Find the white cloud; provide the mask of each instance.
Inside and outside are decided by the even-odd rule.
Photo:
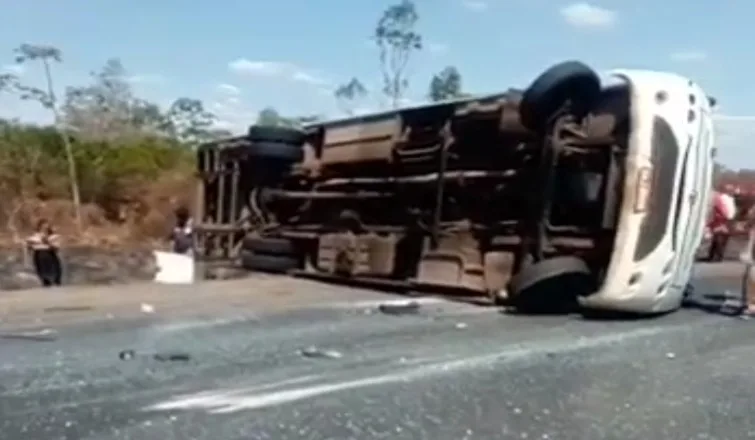
[[[615,11],[590,4],[586,2],[577,2],[561,8],[560,12],[563,18],[569,25],[580,28],[593,29],[605,29],[613,27],[617,21],[617,14]]]
[[[243,58],[239,58],[229,64],[229,68],[235,73],[256,75],[271,76],[279,75],[287,68],[287,64],[278,62],[268,61],[253,61]]]
[[[686,62],[702,61],[708,58],[705,52],[694,50],[687,50],[685,51],[680,51],[672,53],[670,57],[673,61]]]
[[[8,74],[21,75],[25,73],[25,68],[26,67],[21,64],[8,64],[1,67],[0,68],[0,72]]]
[[[468,9],[474,11],[483,11],[489,8],[488,2],[483,0],[462,0],[462,5]]]
[[[231,95],[239,95],[242,91],[237,87],[231,84],[223,83],[217,85],[217,90],[222,93],[224,94]]]
[[[210,104],[210,110],[214,113],[217,118],[216,124],[216,128],[228,130],[233,133],[243,133],[248,127],[251,122],[255,120],[257,116],[257,112],[249,106],[244,104],[238,97],[233,96],[229,96],[215,101]]]
[[[278,77],[312,85],[322,86],[329,84],[329,81],[314,73],[295,64],[286,62],[266,61],[254,61],[243,58],[240,58],[229,63],[229,69],[236,74],[247,76],[268,77]]]
[[[324,86],[328,84],[328,81],[324,80],[324,79],[307,72],[299,70],[292,73],[291,78],[296,81],[319,86]]]

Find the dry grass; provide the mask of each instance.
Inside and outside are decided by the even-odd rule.
[[[103,248],[152,246],[156,242],[164,240],[173,222],[173,212],[178,206],[183,205],[193,208],[196,189],[194,178],[183,173],[166,173],[154,182],[135,182],[130,193],[121,198],[117,207],[118,218],[113,219],[98,205],[91,203],[82,206],[83,233],[79,233],[75,220],[75,212],[72,202],[67,199],[58,199],[16,198],[6,202],[0,215],[0,246],[17,245],[29,234],[33,231],[36,224],[40,219],[47,219],[52,223],[68,244],[95,246]]]

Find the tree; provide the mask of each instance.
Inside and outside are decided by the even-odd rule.
[[[174,128],[168,116],[164,114],[160,107],[156,104],[140,98],[136,98],[132,104],[130,121],[133,127],[141,133],[149,135],[154,134],[172,136]]]
[[[406,69],[412,54],[422,49],[422,37],[414,30],[419,17],[414,2],[410,0],[401,0],[400,2],[387,8],[383,13],[376,26],[374,38],[379,49],[379,56],[383,82],[383,92],[390,100],[393,108],[398,107],[409,85]]]
[[[194,144],[206,141],[212,138],[212,128],[216,119],[215,115],[205,109],[202,101],[190,98],[182,97],[173,102],[167,113],[167,119],[171,129],[176,138],[182,142]]]
[[[129,80],[127,71],[118,59],[114,58],[108,60],[100,71],[91,73],[92,83],[85,86],[67,88],[63,111],[67,126],[75,128],[79,136],[91,139],[113,139],[142,134],[173,134],[168,132],[171,127],[166,117],[156,104],[135,97]]]
[[[11,91],[14,87],[14,85],[18,83],[18,79],[15,75],[8,73],[4,74],[0,74],[0,92]]]
[[[365,98],[367,94],[367,90],[360,80],[355,77],[348,82],[341,85],[335,90],[334,95],[339,105],[344,112],[350,115],[354,115],[354,108],[358,100]]]
[[[274,107],[266,107],[259,112],[255,125],[266,126],[277,126],[295,128],[300,128],[304,125],[314,123],[321,119],[321,117],[316,115],[312,115],[296,117],[285,117],[279,114],[279,113]]]
[[[52,63],[62,63],[62,54],[60,50],[52,46],[23,44],[15,49],[16,63],[38,62],[42,65],[46,82],[44,89],[22,84],[16,84],[22,99],[29,99],[38,101],[42,106],[52,112],[56,129],[64,145],[68,164],[68,175],[70,183],[71,193],[77,225],[79,233],[83,232],[82,228],[81,203],[76,164],[72,149],[71,142],[65,130],[61,125],[61,117],[55,92],[52,73]]]
[[[259,111],[255,125],[266,126],[278,126],[282,125],[282,118],[278,112],[273,107],[267,107]]]
[[[430,82],[428,95],[429,99],[435,102],[456,98],[464,96],[462,89],[462,77],[458,70],[453,66],[449,66],[433,76]]]

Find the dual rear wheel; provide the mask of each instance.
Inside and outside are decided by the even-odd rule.
[[[598,75],[586,65],[575,61],[570,61],[553,66],[538,77],[524,92],[519,106],[520,120],[525,127],[545,138],[555,118],[567,114],[577,120],[587,115],[599,98],[601,91],[601,84]],[[529,313],[570,311],[576,309],[578,297],[592,294],[595,289],[595,278],[585,261],[575,256],[556,256],[528,262],[512,278],[508,287],[508,293],[512,303],[519,311]]]

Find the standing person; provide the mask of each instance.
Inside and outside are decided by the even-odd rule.
[[[36,232],[27,239],[27,246],[31,250],[35,271],[43,286],[47,287],[54,286],[60,286],[62,283],[62,266],[59,253],[60,243],[60,239],[59,235],[55,233],[51,225],[48,221],[43,219],[37,223]]]
[[[170,236],[172,251],[179,254],[192,254],[194,245],[192,221],[191,220],[191,215],[188,208],[182,206],[175,210],[175,214],[176,222],[174,227]]]
[[[712,210],[708,222],[707,229],[711,237],[711,244],[709,249],[708,260],[714,262],[718,262],[723,260],[725,256],[725,251],[731,234],[730,227],[730,222],[735,218],[737,209],[733,197],[728,194],[720,192],[714,192],[712,202]]]

